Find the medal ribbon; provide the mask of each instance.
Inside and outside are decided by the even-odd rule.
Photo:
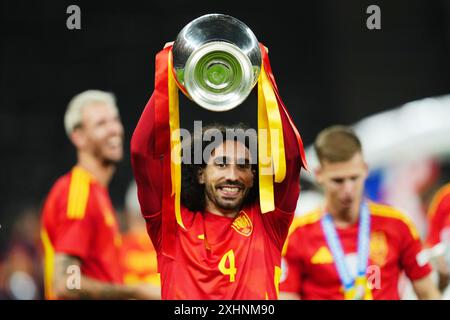
[[[366,202],[363,202],[360,209],[357,252],[357,274],[356,278],[353,278],[349,271],[348,267],[345,260],[345,255],[331,216],[330,214],[326,213],[321,220],[322,228],[329,248],[330,248],[339,277],[344,287],[345,295],[346,299],[354,299],[356,294],[357,294],[355,286],[363,286],[364,289],[362,298],[370,298],[370,288],[368,293],[366,287],[366,273],[368,262],[370,246],[369,242],[370,234],[370,213]]]

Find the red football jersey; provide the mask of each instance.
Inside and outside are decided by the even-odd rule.
[[[153,98],[151,98],[144,111],[134,132],[131,144],[132,156],[132,164],[138,188],[138,195],[143,215],[147,223],[147,230],[158,253],[158,268],[161,275],[162,299],[277,299],[279,278],[281,274],[281,251],[288,233],[300,190],[299,179],[301,162],[295,134],[289,125],[287,115],[282,113],[283,130],[286,153],[286,177],[283,182],[274,184],[275,204],[276,210],[262,215],[258,203],[244,207],[234,219],[205,212],[192,212],[181,205],[181,214],[186,230],[177,225],[175,241],[175,253],[173,257],[164,254],[162,244],[164,225],[161,211],[163,179],[162,159],[154,154],[157,137],[155,131],[155,111]]]
[[[257,204],[243,209],[235,219],[216,215],[206,212],[192,212],[182,207],[182,214],[186,229],[179,228],[177,232],[176,256],[172,259],[161,254],[158,258],[160,272],[162,276],[162,299],[278,299],[278,286],[281,273],[281,252],[293,214],[285,213],[279,210],[262,215]],[[160,219],[160,214],[152,217],[146,217],[149,232],[152,238],[159,242],[161,236],[159,225],[155,220]]]
[[[101,185],[85,170],[76,166],[67,174],[58,179],[52,188],[44,204],[42,215],[42,238],[45,254],[45,283],[46,299],[53,299],[52,284],[54,257],[55,253],[62,253],[80,258],[82,262],[81,271],[83,275],[102,281],[112,283],[122,283],[123,279],[120,250],[120,244],[121,240],[117,220],[106,188]]]
[[[429,229],[428,236],[426,241],[427,245],[431,247],[441,242],[445,242],[450,241],[450,184],[447,184],[438,191],[432,201],[428,213],[429,225]]]
[[[400,212],[390,207],[369,202],[369,208],[371,216],[371,226],[369,261],[366,275],[373,299],[399,299],[398,286],[399,276],[403,270],[411,280],[417,280],[429,274],[432,270],[428,264],[420,265],[416,257],[422,251],[422,245],[417,232],[410,220]],[[283,260],[283,274],[280,291],[298,293],[302,299],[327,299],[344,299],[343,287],[337,271],[331,251],[328,246],[321,224],[322,212],[318,210],[298,219],[293,225],[295,229],[289,237],[286,254]],[[351,274],[356,275],[357,258],[357,242],[359,225],[358,222],[347,228],[336,228],[340,240],[343,248],[347,265]]]

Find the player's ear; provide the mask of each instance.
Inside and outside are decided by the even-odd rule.
[[[197,173],[197,177],[199,185],[200,184],[204,184],[205,182],[204,172],[204,168],[200,168]]]
[[[323,169],[321,165],[320,165],[314,170],[315,178],[316,176],[316,181],[320,184],[322,184],[323,180]]]
[[[86,143],[86,138],[84,133],[82,129],[80,128],[75,128],[72,132],[70,136],[70,139],[77,149],[82,148]]]
[[[369,168],[367,163],[365,161],[364,163],[365,177],[363,178],[367,178],[369,174]]]

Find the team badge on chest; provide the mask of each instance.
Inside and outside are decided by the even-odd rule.
[[[241,211],[237,217],[234,220],[231,226],[235,231],[242,235],[247,237],[250,236],[253,230],[253,225],[251,220],[248,216],[244,211]]]
[[[378,232],[372,232],[370,242],[370,259],[376,264],[381,267],[385,266],[387,256],[388,254],[388,244],[386,234],[380,231]]]

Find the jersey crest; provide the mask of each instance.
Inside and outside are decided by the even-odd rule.
[[[234,220],[231,226],[235,231],[242,235],[247,237],[251,235],[253,230],[253,225],[251,220],[248,216],[244,211],[241,211],[238,216]]]

